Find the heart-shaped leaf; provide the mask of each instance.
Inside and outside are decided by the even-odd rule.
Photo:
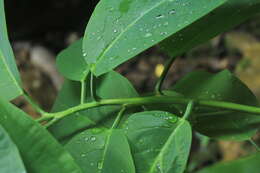
[[[0,124],[0,172],[7,173],[26,173],[26,172],[18,150],[16,146],[11,139],[8,134],[2,126]]]
[[[84,172],[99,173],[135,173],[135,169],[128,142],[126,137],[123,131],[118,129],[90,129],[78,134],[69,141],[65,146],[68,151],[72,154],[77,162],[81,167]]]
[[[107,105],[109,106],[104,106],[90,109],[78,112],[65,118],[51,126],[49,129],[56,138],[61,139],[72,134],[78,130],[87,128],[96,125],[96,123],[106,119],[117,114],[120,109],[120,106]],[[119,74],[115,72],[110,72],[96,79],[96,92],[97,96],[103,99],[116,98],[122,98],[137,97],[138,95],[136,91],[128,80]],[[61,111],[80,104],[80,86],[78,82],[66,81],[64,85],[59,94],[54,106],[53,111]],[[86,97],[86,101],[91,101],[90,94],[90,87],[88,84],[86,90],[87,95]],[[88,77],[85,83],[89,84],[90,77]],[[108,125],[109,127],[112,122]],[[116,91],[117,92],[111,92]]]
[[[129,118],[125,123],[124,128],[130,144],[137,172],[140,173],[146,172],[149,173],[181,173],[185,170],[190,150],[191,143],[192,139],[192,135],[191,128],[189,124],[186,120],[179,118],[167,112],[157,111],[147,111],[149,112],[144,112],[133,114]]]
[[[80,39],[64,50],[57,56],[57,62],[56,60],[58,71],[68,79],[76,81],[81,81],[85,79],[88,74],[89,70],[89,69],[84,59],[82,52],[82,39]]]
[[[86,61],[90,66],[92,72],[97,76],[98,76],[111,70],[120,64],[126,61],[150,47],[158,43],[166,38],[188,26],[192,23],[206,15],[210,12],[229,0],[216,0],[212,1],[206,0],[198,0],[194,1],[188,0],[158,0],[154,1],[140,0],[101,0],[94,11],[86,29],[85,36],[83,42],[83,49]]]
[[[0,82],[1,80],[0,87],[0,94],[2,99],[8,100],[8,101],[13,99],[22,94],[23,92],[20,86],[21,82],[18,70],[17,69],[14,57],[11,46],[10,45],[7,32],[5,16],[4,5],[4,0],[0,0],[0,52]]]
[[[69,153],[52,137],[46,129],[39,124],[34,121],[27,115],[22,111],[9,103],[0,99],[0,123],[6,130],[9,134],[12,139],[17,146],[20,152],[25,165],[28,172],[33,173],[50,173],[54,172],[71,173],[80,173],[82,172]]]
[[[258,106],[258,102],[256,98],[252,92],[248,89],[246,85],[228,71],[227,70],[214,74],[201,71],[193,72],[187,75],[180,80],[173,88],[173,90],[180,93],[189,98],[210,100],[225,101],[254,106]],[[203,134],[210,137],[231,140],[244,140],[248,139],[255,134],[258,128],[260,121],[260,116],[247,113],[238,112],[232,111],[227,111],[222,109],[198,107],[194,111],[192,117],[193,122],[192,123],[194,129]]]

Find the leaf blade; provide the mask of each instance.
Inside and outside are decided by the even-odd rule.
[[[254,173],[258,173],[260,168],[259,164],[260,156],[259,152],[254,154],[237,160],[226,162],[218,163],[212,166],[210,166],[196,172],[197,173],[228,173],[232,172],[241,173],[249,173],[247,172]]]
[[[227,31],[237,25],[243,22],[255,14],[260,12],[260,4],[258,0],[228,0],[221,6],[199,20],[194,22],[189,26],[165,40],[160,43],[161,48],[171,56],[177,56],[182,54],[196,46],[214,37],[223,32]]]
[[[65,146],[71,153],[75,158],[78,163],[85,172],[106,173],[124,172],[131,173],[135,173],[135,169],[131,154],[129,145],[125,136],[122,130],[114,129],[91,129],[78,134],[71,139]]]
[[[67,117],[56,123],[49,128],[50,132],[58,139],[61,140],[72,135],[76,131],[82,129],[88,128],[96,125],[96,123],[108,118],[114,116],[120,110],[120,106],[107,105],[107,106],[93,108],[83,111],[74,114]],[[138,94],[130,82],[125,78],[116,72],[111,72],[100,77],[96,80],[97,92],[97,96],[103,99],[116,98],[120,98],[137,97]],[[60,92],[54,106],[53,111],[61,111],[66,109],[80,104],[80,87],[79,83],[74,82],[70,81],[65,81],[64,87]],[[90,86],[88,85],[86,89],[87,92],[86,101],[91,101],[90,94]],[[116,85],[117,92],[110,92],[114,90]],[[85,83],[89,84],[89,76]],[[107,126],[112,123],[104,125]]]
[[[190,73],[185,76],[173,86],[173,90],[182,94],[186,97],[190,98],[206,100],[228,101],[236,103],[254,106],[258,106],[258,102],[256,98],[252,92],[248,89],[246,85],[228,71],[226,70],[216,74],[212,74],[204,71],[198,71]],[[256,133],[258,127],[257,126],[260,122],[260,117],[257,115],[246,113],[231,111],[227,111],[220,109],[199,107],[192,113],[192,120],[193,128],[199,132],[203,134],[212,138],[227,140],[247,140]]]
[[[192,137],[191,132],[191,128],[188,122],[173,115],[167,112],[159,111],[148,111],[131,115],[124,125],[124,129],[129,141],[136,166],[137,172],[146,172],[153,173],[157,172],[168,173],[182,173],[185,169],[189,154],[191,143]],[[186,132],[184,136],[182,129]]]
[[[85,79],[88,74],[89,70],[89,69],[85,61],[84,60],[82,53],[82,39],[80,39],[58,54],[56,62],[57,66],[57,67],[60,73],[62,74],[68,79],[75,81],[81,81]]]
[[[159,42],[185,27],[191,23],[205,15],[226,1],[227,0],[208,1],[204,0],[194,1],[187,1],[183,2],[163,0],[155,1],[142,1],[120,0],[116,0],[108,1],[104,0],[99,2],[91,18],[86,30],[83,45],[83,49],[87,55],[85,58],[86,62],[91,65],[91,71],[97,76],[98,76],[111,70],[118,65]],[[195,9],[192,15],[188,14],[191,8]],[[202,5],[206,8],[201,8]],[[158,28],[153,26],[158,25]]]
[[[11,139],[8,134],[2,126],[0,124],[0,172],[4,172],[21,173],[26,173],[26,171],[22,161],[18,150],[16,146]]]
[[[8,38],[6,24],[4,6],[4,1],[0,0],[0,22],[1,20],[0,27],[0,78],[1,82],[0,87],[0,93],[2,98],[9,101],[22,94],[23,92],[20,86],[21,82],[21,81],[18,70],[15,63],[14,57],[10,43]],[[9,92],[11,88],[12,92]]]
[[[8,132],[10,136],[13,140],[19,149],[25,165],[28,172],[37,172],[41,173],[52,172],[77,173],[81,173],[80,169],[74,161],[70,154],[48,133],[48,131],[39,124],[34,121],[27,115],[19,109],[7,102],[0,99],[0,107],[1,105],[0,114],[0,123]]]

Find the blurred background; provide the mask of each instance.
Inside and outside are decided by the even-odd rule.
[[[55,56],[62,50],[78,39],[83,36],[86,25],[93,10],[98,0],[47,0],[43,1],[27,0],[5,0],[6,11],[6,15],[10,39],[15,53],[16,59],[22,78],[25,88],[42,107],[46,110],[50,110],[58,91],[62,84],[63,80],[62,76],[57,71],[55,65]],[[222,34],[179,57],[174,64],[171,69],[164,86],[166,88],[172,85],[181,77],[187,73],[196,69],[203,69],[212,72],[217,72],[223,69],[228,69],[234,72],[260,99],[260,15],[252,18],[246,22],[226,33]],[[152,91],[156,80],[162,71],[164,63],[168,57],[155,46],[142,53],[132,60],[120,66],[116,70],[128,78],[140,93]],[[194,145],[193,154],[193,160],[200,165],[209,164],[219,160],[233,160],[256,150],[247,142],[239,142],[209,141],[205,138],[197,137],[194,143],[200,143],[204,145]],[[19,106],[32,115],[37,116],[33,109],[21,98],[14,101]],[[259,135],[256,135],[254,139],[259,142]]]

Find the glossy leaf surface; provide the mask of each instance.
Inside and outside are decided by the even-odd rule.
[[[2,126],[0,124],[0,172],[3,173],[26,173],[26,171],[22,161],[18,150],[16,146],[11,139],[8,134]]]
[[[218,74],[213,74],[202,71],[193,72],[188,74],[179,81],[173,88],[173,90],[180,93],[189,98],[212,100],[225,101],[248,105],[257,106],[258,102],[256,98],[252,92],[237,78],[228,71],[228,70],[217,73]],[[255,115],[241,112],[228,111],[221,109],[205,108],[199,107],[193,111],[195,112],[192,117],[193,121],[193,127],[199,132],[209,137],[225,139],[232,140],[244,140],[249,138],[254,135],[258,128],[260,121],[259,115]]]
[[[126,61],[150,47],[186,27],[190,24],[204,16],[227,1],[228,0],[216,0],[212,1],[204,0],[198,0],[194,1],[188,0],[158,0],[154,1],[140,0],[101,0],[97,6],[87,26],[83,42],[83,49],[86,61],[91,67],[91,71],[97,76],[98,76],[111,70],[120,64]]]
[[[115,106],[105,106],[84,110],[69,116],[56,123],[49,129],[56,138],[61,139],[72,134],[78,130],[88,128],[92,126],[96,125],[96,123],[106,119],[117,114],[120,109],[120,106]],[[128,80],[119,74],[115,72],[111,72],[98,78],[96,81],[97,96],[103,99],[116,98],[122,98],[137,97],[138,95],[134,88]],[[80,104],[80,87],[79,83],[68,81],[66,81],[64,85],[59,94],[54,106],[53,111],[61,111]],[[91,86],[87,85],[86,90],[87,95],[86,97],[86,101],[91,101],[90,92],[90,87]],[[89,78],[85,81],[89,84]]]
[[[0,92],[1,98],[9,101],[22,94],[22,90],[20,86],[21,81],[20,78],[16,65],[13,52],[11,46],[9,42],[6,24],[4,6],[4,0],[0,0],[0,52]]]
[[[146,172],[149,173],[155,173],[159,172],[164,173],[182,173],[186,167],[187,160],[189,155],[192,137],[191,127],[187,121],[179,118],[169,113],[160,111],[150,111],[138,113],[131,115],[124,125],[124,129],[129,141],[134,159],[135,164],[137,172],[140,173]]]
[[[61,52],[57,57],[57,62],[56,60],[58,71],[68,79],[76,81],[81,81],[85,79],[89,71],[89,69],[84,59],[82,52],[82,39],[80,39]]]
[[[226,2],[216,9],[207,15],[186,27],[161,43],[162,49],[166,51],[170,56],[177,56],[182,54],[194,47],[214,37],[219,34],[224,32],[241,23],[255,14],[260,12],[260,0],[227,0]]]
[[[74,157],[79,165],[80,165],[84,172],[99,173],[135,173],[135,169],[128,142],[126,136],[122,130],[114,129],[90,129],[92,130],[87,130],[77,135],[70,140],[65,146],[67,150],[71,152]]]
[[[212,166],[208,167],[205,168],[195,173],[259,173],[260,167],[259,161],[260,159],[260,154],[258,153],[257,153],[250,156],[240,159],[228,162],[226,162],[218,163]]]
[[[28,172],[33,173],[61,172],[64,173],[81,173],[80,169],[71,156],[48,132],[44,127],[34,121],[27,115],[19,109],[12,105],[6,101],[0,100],[0,123],[6,130],[9,134],[13,141],[18,147],[20,152],[26,168]]]

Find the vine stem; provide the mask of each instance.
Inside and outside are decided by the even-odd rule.
[[[187,120],[192,112],[192,110],[194,106],[194,101],[192,100],[190,101],[189,102],[187,106],[186,110],[184,114],[183,119]]]
[[[157,82],[155,86],[155,90],[157,94],[162,95],[163,95],[162,91],[161,90],[163,83],[168,73],[168,72],[176,58],[177,57],[172,57],[166,62],[163,72]]]
[[[133,106],[156,104],[160,103],[163,104],[182,104],[186,105],[191,101],[198,106],[202,106],[216,108],[225,109],[235,111],[251,113],[260,115],[260,107],[256,107],[252,106],[244,105],[228,102],[221,101],[205,100],[197,100],[185,98],[181,98],[170,96],[151,96],[147,97],[126,98],[118,99],[104,99],[97,102],[93,102],[81,104],[79,105],[60,112],[52,113],[48,113],[46,114],[42,117],[36,120],[40,122],[52,119],[58,120],[69,115],[86,109],[107,105],[127,105],[128,107]]]
[[[253,145],[258,152],[260,152],[260,148],[259,147],[253,140],[254,139],[249,139],[248,141]]]
[[[112,129],[115,129],[118,125],[120,121],[122,116],[126,109],[126,107],[127,106],[123,105],[116,118],[112,126]]]
[[[85,100],[86,92],[86,84],[85,79],[81,81],[81,96],[80,103],[83,104],[84,104]]]

